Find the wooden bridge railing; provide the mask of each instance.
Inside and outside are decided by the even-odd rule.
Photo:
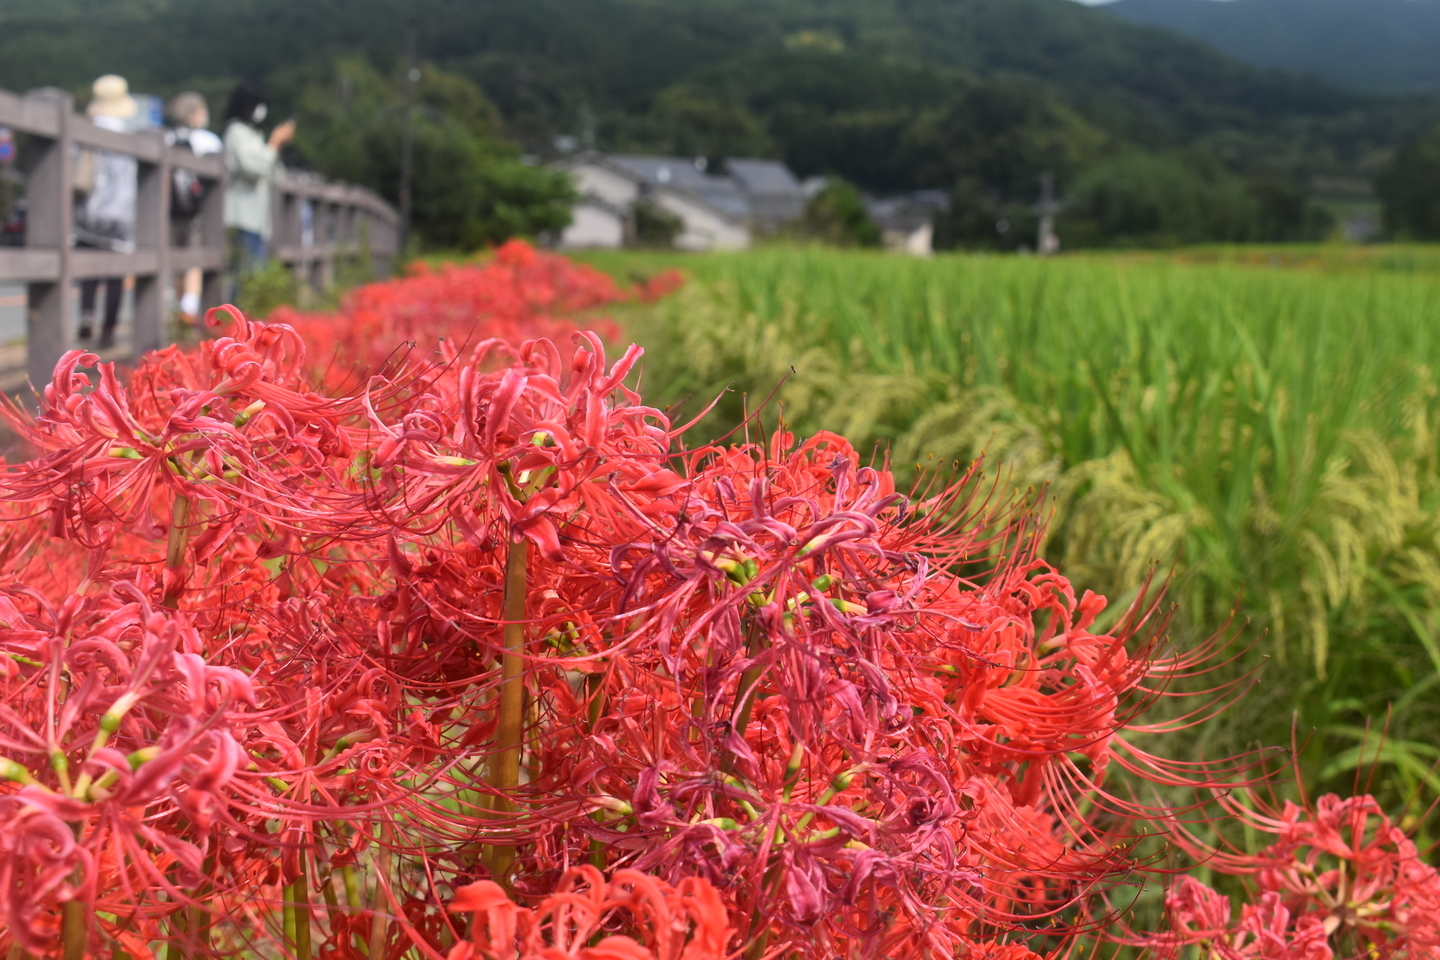
[[[162,130],[119,133],[97,127],[75,112],[72,97],[60,91],[43,90],[20,96],[0,90],[0,124],[29,136],[26,191],[27,209],[24,247],[0,247],[0,281],[27,285],[26,367],[36,388],[48,383],[56,361],[72,346],[77,328],[72,284],[84,279],[129,276],[136,278],[132,345],[137,356],[167,341],[167,292],[177,274],[196,266],[202,270],[202,308],[220,304],[226,255],[223,215],[225,170],[220,156],[197,157],[189,151],[166,145]],[[398,251],[399,215],[380,198],[360,188],[293,174],[283,178],[274,191],[275,221],[272,256],[293,268],[302,280],[322,290],[332,282],[337,258],[370,256],[377,276],[388,274]],[[139,162],[135,251],[127,253],[74,247],[74,164],[77,145],[132,156]],[[184,247],[174,246],[170,209],[172,173],[177,166],[191,170],[208,186],[199,215],[199,243]]]

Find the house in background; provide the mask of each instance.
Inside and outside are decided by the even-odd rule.
[[[866,206],[871,219],[881,231],[882,242],[888,251],[927,258],[933,254],[934,226],[936,218],[948,208],[949,200],[942,190],[919,190],[899,196],[881,199],[867,199]]]
[[[763,232],[773,233],[803,217],[809,197],[803,186],[785,164],[775,160],[731,159],[725,162],[725,170],[740,188],[749,201],[751,222],[754,228]]]
[[[779,161],[748,159],[728,160],[722,173],[709,173],[703,158],[609,154],[589,150],[564,161],[558,166],[570,173],[579,195],[570,226],[560,236],[561,247],[620,247],[633,240],[635,204],[648,201],[676,218],[681,226],[673,244],[683,250],[747,249],[755,232],[773,232],[803,214],[807,197],[793,174]]]
[[[571,222],[564,230],[561,240],[563,246],[575,248],[618,248],[624,246],[630,229],[628,209],[613,204],[593,194],[585,194],[573,205]]]

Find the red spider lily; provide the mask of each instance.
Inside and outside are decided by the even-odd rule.
[[[1185,944],[1208,943],[1218,957],[1312,960],[1430,956],[1440,951],[1440,873],[1424,862],[1411,839],[1385,815],[1373,798],[1325,795],[1310,808],[1287,802],[1277,814],[1225,800],[1231,815],[1251,829],[1278,837],[1258,855],[1209,848],[1183,833],[1188,846],[1218,872],[1253,878],[1259,901],[1243,906],[1240,921],[1231,922],[1229,901],[1192,878],[1181,878],[1166,896],[1173,929],[1150,939],[1164,956],[1175,956]]]
[[[143,535],[157,536],[170,524],[183,527],[190,523],[189,507],[195,503],[213,510],[222,525],[248,516],[293,526],[306,519],[325,520],[336,507],[335,487],[343,485],[343,467],[349,463],[350,443],[341,422],[348,403],[325,399],[296,387],[293,368],[304,349],[287,329],[248,324],[240,320],[239,339],[227,338],[207,344],[201,356],[187,357],[174,350],[141,367],[130,390],[121,386],[111,365],[100,365],[100,382],[93,386],[77,369],[97,362],[96,356],[73,350],[62,359],[35,421],[13,407],[5,413],[18,432],[45,455],[10,470],[3,481],[12,501],[45,504],[52,514],[51,532],[102,548],[122,526],[135,525]],[[163,370],[170,383],[164,403],[155,403],[151,385]],[[186,511],[176,515],[174,505],[184,502]]]
[[[750,925],[746,938],[828,957],[862,941],[877,949],[954,951],[984,927],[1055,915],[1109,875],[1134,867],[1078,813],[1072,793],[1095,785],[1068,756],[1076,753],[1097,770],[1120,748],[1126,695],[1167,668],[1120,638],[1088,633],[1100,603],[1077,603],[1064,580],[1031,559],[1036,532],[1025,530],[1009,562],[978,588],[936,565],[986,554],[992,518],[967,514],[964,486],[909,507],[882,471],[858,470],[855,452],[838,437],[822,436],[789,453],[785,437],[772,448],[698,454],[687,469],[691,477],[628,493],[612,477],[593,497],[603,521],[575,514],[561,530],[561,558],[543,555],[529,566],[532,600],[527,615],[547,640],[526,652],[531,696],[548,718],[526,743],[530,771],[513,837],[523,842],[532,816],[539,832],[519,868],[536,896],[559,870],[590,858],[656,872],[673,882],[697,872],[723,887]],[[433,614],[483,636],[485,621],[436,584]],[[619,528],[635,539],[600,551]],[[1040,609],[1053,614],[1039,636],[1033,623]],[[431,572],[458,575],[460,563]]]
[[[306,314],[282,307],[271,320],[292,326],[317,348],[316,357],[327,366],[323,376],[340,384],[358,370],[362,378],[409,357],[417,345],[424,354],[443,342],[452,352],[496,338],[515,347],[527,338],[546,337],[561,343],[577,328],[574,317],[585,316],[585,327],[612,341],[619,332],[612,322],[589,316],[593,311],[628,299],[655,300],[672,292],[684,282],[676,271],[664,271],[639,288],[624,290],[599,271],[541,251],[514,239],[498,248],[489,262],[430,269],[419,263],[412,265],[409,277],[363,286],[348,295],[338,315]]]
[[[432,516],[453,518],[478,538],[493,514],[503,515],[511,534],[531,540],[548,561],[563,559],[556,520],[610,495],[592,481],[604,473],[632,483],[642,480],[654,485],[656,473],[669,474],[663,467],[671,439],[660,412],[638,404],[636,395],[625,391],[626,404],[610,402],[642,351],[635,347],[607,371],[602,342],[592,333],[585,334],[567,372],[558,352],[547,340],[526,342],[519,352],[516,364],[498,376],[484,376],[471,366],[460,370],[458,388],[448,402],[425,403],[423,410],[406,415],[396,427],[388,427],[372,412],[372,420],[384,437],[372,460],[394,492],[392,518],[409,526],[433,526]]]
[[[160,934],[202,945],[183,929],[196,918],[155,927],[180,904],[202,898],[211,921],[268,922],[274,905],[304,894],[306,879],[373,858],[377,835],[395,858],[432,858],[423,831],[411,841],[395,823],[444,810],[424,788],[467,771],[478,723],[454,714],[486,689],[483,660],[390,634],[387,612],[410,603],[391,579],[409,563],[385,542],[409,544],[416,513],[396,511],[390,493],[411,494],[420,470],[410,470],[403,487],[385,487],[379,445],[396,432],[383,417],[420,415],[428,404],[464,411],[460,382],[475,384],[479,415],[461,443],[510,445],[515,491],[507,500],[455,510],[442,497],[435,518],[457,532],[508,514],[507,526],[544,528],[547,516],[575,505],[576,465],[596,460],[586,446],[624,369],[606,372],[593,338],[572,370],[564,372],[554,351],[529,363],[536,375],[518,403],[505,373],[483,374],[484,350],[447,387],[371,384],[364,397],[326,397],[307,383],[303,344],[286,326],[250,324],[236,314],[233,335],[189,352],[171,349],[149,356],[127,385],[104,367],[95,385],[77,371],[95,358],[78,353],[66,358],[36,420],[12,409],[9,417],[43,456],[7,470],[3,548],[36,583],[35,599],[87,605],[136,564],[155,573],[130,589],[136,603],[163,601],[188,611],[186,653],[253,683],[263,708],[233,750],[162,731],[159,755],[129,773],[100,745],[94,758],[69,758],[83,770],[85,812],[71,804],[49,812],[65,825],[120,809],[117,836],[135,836],[186,860],[183,877],[174,866],[148,870],[132,855],[74,872],[91,847],[61,845],[46,868],[44,807],[27,785],[13,795],[14,846],[42,868],[17,889],[47,892],[22,920],[31,946],[53,941],[55,903],[84,899],[124,920],[104,930],[136,952]],[[142,796],[136,783],[172,765],[182,746],[209,762],[176,796]],[[525,446],[517,432],[560,419],[546,444],[554,485],[528,484]],[[343,929],[371,902],[329,912],[341,952],[364,940]],[[8,717],[18,729],[45,729],[43,703],[34,699]],[[215,804],[205,798],[223,785],[226,843],[208,842]],[[608,299],[573,286],[550,300],[581,308]],[[423,916],[414,925],[392,924],[382,943],[436,928]],[[426,890],[401,893],[404,909],[436,903],[433,880]],[[398,865],[372,877],[391,897],[404,877]],[[538,259],[515,247],[501,265],[517,274]],[[72,539],[43,546],[37,511],[48,511],[51,531]],[[41,775],[19,754],[6,769],[21,782]],[[132,822],[137,809],[168,801],[174,812]],[[485,446],[485,470],[494,471],[507,456]],[[483,425],[495,387],[503,387],[488,433]],[[12,650],[12,680],[18,663],[45,661]],[[457,821],[472,836],[479,827],[473,814]],[[189,851],[204,850],[204,882]],[[576,388],[568,397],[557,394],[562,377]],[[297,950],[302,934],[284,934]]]
[[[58,931],[57,908],[64,902],[84,901],[140,930],[174,908],[146,897],[153,888],[173,893],[196,882],[219,822],[232,824],[228,798],[242,762],[246,706],[256,703],[249,678],[235,669],[207,664],[197,653],[201,640],[188,620],[154,610],[140,587],[121,583],[99,598],[70,597],[58,608],[29,591],[13,588],[0,598],[0,645],[9,665],[0,706],[0,775],[21,788],[0,800],[0,905],[14,938],[28,950],[43,950]]]
[[[553,891],[532,910],[515,905],[499,885],[487,880],[459,889],[449,910],[475,914],[474,941],[459,944],[450,951],[449,960],[719,960],[726,956],[730,937],[725,906],[718,891],[706,880],[691,877],[674,887],[634,870],[618,870],[608,883],[597,869],[585,865],[565,873]],[[633,935],[616,935],[617,927]]]
[[[251,950],[263,930],[291,955],[394,960],[412,948],[429,958],[569,957],[614,958],[956,956],[1025,960],[1065,940],[1091,895],[1137,870],[1130,821],[1173,816],[1103,792],[1109,764],[1169,786],[1241,783],[1243,771],[1167,762],[1126,742],[1140,712],[1168,679],[1196,671],[1209,651],[1160,658],[1158,596],[1146,595],[1108,634],[1094,629],[1103,604],[1038,559],[1035,516],[993,500],[977,476],[906,496],[837,435],[685,452],[672,425],[624,384],[641,354],[635,347],[608,365],[602,337],[588,331],[555,345],[586,311],[671,284],[624,293],[600,275],[521,245],[506,245],[489,265],[415,276],[358,291],[339,317],[257,325],[236,315],[225,339],[148,356],[127,384],[103,367],[96,383],[80,372],[93,357],[67,356],[37,418],[8,414],[41,456],[4,469],[0,554],[28,587],[10,591],[4,754],[13,781],[0,798],[12,934],[33,952],[77,945],[63,921],[93,904],[96,936],[140,956],[160,939],[191,955]],[[468,940],[443,908],[480,914]],[[400,359],[402,335],[426,345],[425,360]],[[124,718],[97,740],[118,703]]]

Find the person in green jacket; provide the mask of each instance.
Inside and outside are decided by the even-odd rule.
[[[223,138],[226,173],[224,219],[230,241],[232,278],[231,301],[235,299],[240,278],[263,267],[272,233],[271,185],[281,172],[280,149],[294,137],[295,123],[290,119],[275,127],[267,137],[259,130],[268,113],[268,104],[258,85],[247,81],[238,85],[232,93],[227,110]]]

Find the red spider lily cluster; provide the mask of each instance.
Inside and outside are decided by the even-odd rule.
[[[487,879],[460,889],[448,909],[454,912],[471,912],[475,915],[474,942],[461,942],[450,952],[450,960],[481,960],[498,957],[534,958],[542,960],[697,960],[726,956],[730,934],[724,901],[714,886],[698,878],[686,879],[677,889],[633,869],[618,869],[609,885],[595,866],[572,868],[534,910],[517,906],[500,885]],[[638,940],[628,936],[599,936],[612,926],[617,915],[624,917],[621,922],[637,931]]]
[[[1168,786],[1236,784],[1241,771],[1161,759],[1128,742],[1141,710],[1171,678],[1192,674],[1210,653],[1162,654],[1157,596],[1149,593],[1105,632],[1093,628],[1105,605],[1040,560],[1035,517],[992,500],[976,477],[904,492],[836,435],[684,449],[678,428],[626,385],[642,352],[633,346],[613,363],[581,313],[620,296],[604,278],[516,244],[487,264],[362,289],[339,318],[256,324],[227,309],[224,337],[149,355],[125,384],[91,354],[67,355],[34,414],[7,415],[38,456],[5,469],[0,545],[0,943],[36,955],[208,956],[247,950],[284,957],[643,960],[921,956],[1030,960],[1106,923],[1087,907],[1109,887],[1148,867],[1131,852],[1140,824],[1173,818],[1102,789],[1110,768]],[[1414,928],[1418,909],[1391,898],[1383,924],[1362,908],[1325,936]],[[315,353],[334,341],[370,375],[336,377]],[[456,337],[421,357],[397,349],[396,338]],[[1359,874],[1313,881],[1351,905]]]
[[[314,349],[311,354],[325,366],[319,381],[343,390],[357,375],[400,366],[414,359],[414,352],[435,350],[451,362],[488,340],[499,339],[514,345],[541,336],[564,345],[579,319],[609,342],[620,334],[613,322],[592,312],[629,300],[652,301],[672,293],[683,282],[676,270],[663,271],[637,286],[622,289],[605,273],[538,250],[521,241],[511,241],[498,248],[486,261],[432,268],[417,260],[405,278],[361,286],[346,297],[337,313],[307,313],[283,306],[269,319],[293,327]]]
[[[1181,957],[1186,946],[1198,946],[1218,960],[1331,960],[1335,958],[1424,958],[1440,956],[1440,873],[1424,862],[1410,837],[1389,819],[1370,796],[1343,798],[1326,794],[1309,809],[1288,801],[1278,813],[1267,813],[1233,802],[1226,803],[1238,821],[1257,833],[1277,838],[1257,854],[1210,847],[1182,834],[1182,842],[1219,873],[1251,878],[1259,898],[1242,906],[1239,919],[1233,919],[1230,900],[1191,877],[1182,877],[1166,894],[1171,929],[1146,939],[1160,958]]]

